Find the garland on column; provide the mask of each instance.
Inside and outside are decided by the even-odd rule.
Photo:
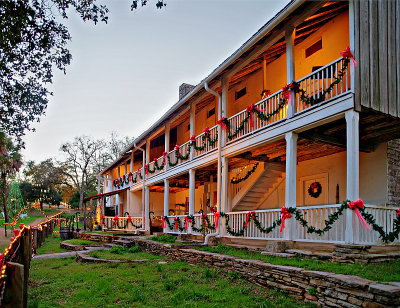
[[[318,229],[312,226],[310,226],[299,209],[291,207],[287,208],[282,206],[280,217],[274,221],[269,227],[263,227],[256,214],[254,211],[247,212],[247,219],[243,223],[240,229],[235,230],[229,225],[230,219],[229,215],[221,212],[213,213],[219,217],[225,217],[225,224],[227,232],[233,236],[243,236],[248,226],[249,222],[253,221],[258,230],[263,233],[268,234],[280,226],[281,227],[280,232],[285,228],[284,221],[287,219],[294,217],[300,224],[302,226],[307,229],[307,233],[311,234],[314,233],[321,236],[330,230],[335,222],[342,216],[345,209],[353,209],[359,218],[361,224],[369,229],[367,223],[372,226],[372,229],[379,233],[380,239],[385,243],[389,243],[394,241],[399,238],[400,232],[400,209],[396,210],[396,218],[393,223],[393,231],[386,233],[382,226],[377,225],[374,216],[370,213],[366,213],[363,201],[360,199],[354,202],[350,202],[349,200],[343,201],[337,211],[329,215],[327,221],[326,219],[324,228]],[[216,223],[212,224],[206,214],[202,214],[201,217],[203,223],[201,228],[197,228],[194,215],[187,215],[184,220],[188,219],[192,225],[192,230],[196,232],[202,232],[206,229],[216,230]],[[185,227],[181,227],[181,221],[179,217],[175,217],[175,225],[170,223],[168,217],[164,215],[163,220],[167,223],[170,230],[178,230],[182,232],[186,230]]]
[[[242,182],[248,179],[252,173],[254,173],[257,168],[259,164],[258,162],[255,164],[254,164],[253,168],[247,172],[245,176],[241,178],[235,178],[231,179],[230,183],[231,182],[233,184],[237,184]]]

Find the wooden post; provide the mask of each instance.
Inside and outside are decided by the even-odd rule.
[[[290,27],[290,28],[286,30],[286,43],[287,65],[287,83],[289,84],[293,81],[295,80],[295,62],[294,47],[295,33],[295,29],[294,27]],[[291,117],[295,115],[296,111],[296,99],[294,91],[290,91],[290,102],[288,108],[288,117]]]
[[[193,215],[195,210],[195,169],[189,169],[189,215]],[[188,230],[188,233],[191,233],[191,224]]]
[[[165,141],[164,139],[165,146],[164,151],[168,153],[169,152],[170,134],[170,123],[166,123],[165,126]],[[164,170],[167,170],[168,168],[168,161],[167,159],[165,165]]]
[[[168,216],[169,208],[169,181],[168,179],[164,179],[164,216]]]
[[[25,229],[23,234],[21,238],[21,247],[20,245],[21,253],[20,252],[21,260],[21,264],[23,264],[24,268],[24,274],[23,301],[23,307],[27,307],[28,297],[28,286],[29,272],[31,256],[32,251],[31,248],[31,229],[29,228],[30,229]]]
[[[190,136],[193,136],[195,133],[195,122],[196,104],[194,103],[193,102],[190,106]],[[190,159],[192,160],[194,157],[194,147],[190,153]]]
[[[7,271],[6,269],[7,280],[8,280],[5,286],[5,291],[3,299],[3,303],[4,307],[27,307],[24,304],[24,276],[25,278],[24,269],[24,265],[18,263],[8,262]]]

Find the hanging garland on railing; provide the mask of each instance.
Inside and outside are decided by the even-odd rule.
[[[374,216],[371,214],[366,212],[363,201],[360,199],[354,202],[347,200],[342,202],[342,203],[336,212],[330,214],[325,222],[324,228],[318,229],[312,226],[309,226],[302,213],[299,209],[291,207],[287,208],[282,206],[280,217],[274,221],[269,227],[263,227],[257,217],[254,211],[247,212],[247,217],[240,229],[235,230],[229,225],[230,219],[229,215],[221,212],[214,213],[215,221],[217,222],[220,217],[225,217],[225,224],[227,232],[233,236],[244,236],[246,230],[250,221],[253,221],[257,229],[261,232],[267,234],[271,232],[280,226],[280,232],[282,232],[285,227],[284,222],[285,220],[293,217],[306,229],[308,234],[314,233],[321,236],[330,230],[335,222],[342,216],[345,209],[350,209],[354,211],[358,217],[361,225],[364,229],[364,226],[369,230],[368,224],[371,225],[373,230],[379,233],[380,239],[385,243],[389,243],[394,241],[399,238],[400,232],[400,209],[396,210],[396,218],[393,223],[393,231],[386,233],[382,226],[377,225]],[[196,232],[202,232],[206,229],[216,230],[216,224],[212,224],[206,214],[202,214],[201,217],[203,223],[201,228],[197,228],[195,222],[195,217],[192,215],[188,215],[185,219],[189,220],[192,225],[192,230]],[[167,223],[170,230],[178,230],[182,232],[186,230],[187,226],[187,223],[185,223],[186,228],[181,226],[181,222],[179,217],[175,217],[175,226],[169,222],[168,217],[164,216],[162,221]]]
[[[136,229],[142,228],[142,224],[138,225],[135,225],[132,220],[132,218],[129,214],[129,212],[125,212],[124,215],[124,217],[128,217],[125,222],[125,224],[124,228],[125,230],[130,222],[131,226],[135,228]]]
[[[237,184],[242,182],[248,179],[252,173],[254,173],[257,168],[259,164],[258,162],[255,164],[254,164],[253,168],[247,172],[245,176],[241,178],[235,178],[231,179],[230,183],[231,182],[233,184]]]

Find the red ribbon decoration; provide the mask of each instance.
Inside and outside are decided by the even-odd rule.
[[[370,228],[365,220],[359,211],[359,209],[364,209],[364,203],[362,199],[358,199],[357,201],[352,202],[348,202],[348,205],[351,210],[354,210],[364,231],[364,226],[368,229],[366,230],[370,230]]]
[[[196,137],[197,136],[193,135],[190,137],[190,141],[194,143],[196,143]]]
[[[247,107],[246,111],[250,116],[251,128],[255,127],[254,126],[253,116],[253,112],[256,111],[263,112],[263,110],[258,108],[256,108],[254,104],[252,104]]]
[[[162,216],[162,228],[166,228],[166,221],[165,216]]]
[[[128,215],[128,221],[130,224],[132,220],[130,215]]]
[[[13,230],[14,236],[16,237],[20,234],[20,230]]]
[[[58,219],[58,227],[61,228],[61,221],[62,220]]]
[[[139,167],[137,170],[138,177],[140,174],[141,168]]]
[[[168,153],[167,152],[163,152],[162,157],[163,155],[163,161],[162,162],[164,166],[166,163],[166,158]]]
[[[400,216],[400,209],[397,209],[396,211],[396,215],[399,216]]]
[[[191,221],[189,217],[187,215],[185,218],[185,226],[184,226],[187,231],[187,227],[188,223],[192,222]]]
[[[210,130],[209,132],[209,127],[205,127],[203,130],[203,132],[205,135],[209,134],[207,135],[211,135]]]
[[[105,222],[105,216],[103,215],[101,215],[100,220],[100,224],[104,224]]]
[[[207,215],[205,212],[203,215],[202,213],[202,218],[204,221],[206,227],[208,227],[207,216]]]
[[[148,171],[149,167],[148,169],[149,165],[150,164],[145,164],[145,171],[146,175],[148,175]]]
[[[281,225],[280,232],[282,232],[282,231],[285,227],[284,222],[285,220],[292,217],[292,215],[290,214],[285,206],[283,206],[281,210]]]
[[[245,222],[245,226],[246,228],[250,219],[251,216],[254,220],[255,218],[255,211],[248,211],[247,213],[246,224]]]
[[[178,217],[174,217],[175,223],[175,229],[178,229]]]
[[[222,118],[218,120],[217,123],[217,124],[221,125],[222,130],[224,130],[228,128],[227,123],[227,119],[224,117],[220,117]]]
[[[350,59],[351,59],[353,63],[353,67],[354,69],[357,64],[353,55],[351,52],[349,45],[344,51],[339,54],[343,56],[343,58]]]
[[[117,225],[118,217],[119,216],[115,215],[114,220],[114,225]]]
[[[221,215],[221,213],[219,212],[214,212],[215,227],[216,229],[218,226],[219,219]]]
[[[23,229],[25,225],[22,223],[19,225],[20,230],[21,229]]]

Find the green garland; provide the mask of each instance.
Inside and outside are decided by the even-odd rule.
[[[345,58],[343,61],[343,66],[341,70],[339,71],[337,76],[334,76],[334,80],[327,88],[322,90],[321,94],[318,98],[310,97],[309,97],[304,89],[300,89],[300,84],[294,81],[292,83],[293,89],[296,94],[300,93],[300,98],[302,102],[308,105],[312,106],[324,101],[326,99],[326,95],[327,95],[333,90],[334,86],[338,84],[342,81],[347,69],[350,62],[350,58]]]
[[[231,179],[231,181],[229,181],[233,184],[237,184],[242,182],[248,179],[252,173],[254,173],[257,168],[259,164],[258,161],[253,167],[252,169],[248,171],[246,175],[242,178],[238,179]]]
[[[314,233],[321,236],[330,230],[332,226],[343,214],[344,210],[349,208],[349,200],[347,200],[342,202],[337,211],[329,215],[327,220],[325,220],[325,227],[320,229],[310,226],[299,209],[291,207],[287,208],[288,213],[295,216],[294,217],[298,222],[299,220],[300,225],[307,229],[307,234],[312,234]],[[377,225],[373,215],[365,211],[365,208],[359,210],[363,218],[371,225],[373,230],[379,233],[379,236],[384,243],[389,243],[394,241],[399,238],[400,232],[400,216],[399,213],[394,221],[394,231],[387,233],[385,232],[382,226]],[[263,227],[255,214],[249,216],[248,223],[252,220],[259,231],[265,234],[267,234],[271,232],[281,225],[281,218],[276,219],[269,227]],[[244,221],[241,229],[235,230],[229,225],[230,219],[229,215],[221,212],[220,214],[220,218],[225,217],[225,221],[226,231],[233,236],[243,236],[247,228],[246,221]],[[196,227],[194,215],[188,215],[192,225],[192,230],[196,232],[203,232],[207,229],[215,230],[215,223],[211,224],[208,217],[202,215],[202,221],[204,221],[201,228]],[[175,230],[175,225],[170,223],[168,217],[164,216],[164,218],[170,230]],[[184,232],[185,228],[181,226],[181,221],[179,217],[177,217],[179,231]]]

